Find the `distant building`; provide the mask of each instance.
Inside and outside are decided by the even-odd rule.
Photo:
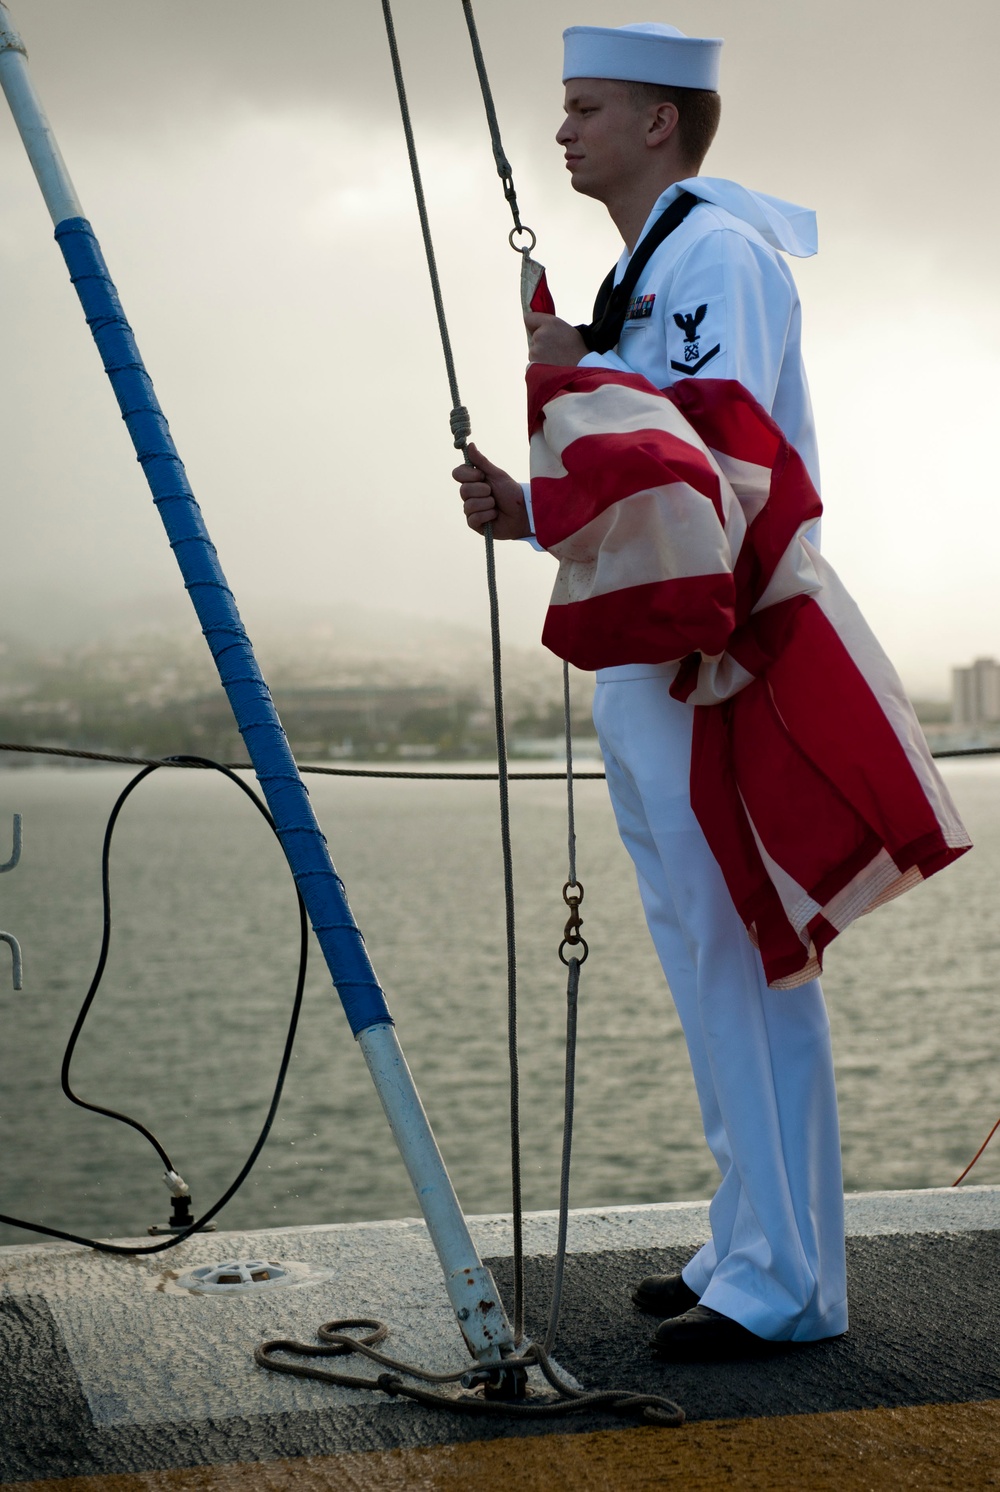
[[[979,658],[969,667],[960,667],[952,669],[952,720],[955,724],[972,725],[1000,722],[1000,666],[994,658]]]

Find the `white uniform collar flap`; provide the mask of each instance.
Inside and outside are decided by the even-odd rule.
[[[705,201],[713,204],[754,228],[769,245],[797,257],[809,257],[815,254],[818,246],[816,216],[814,211],[766,194],[751,191],[732,181],[698,176],[676,183],[659,197],[653,212],[656,216],[684,189]]]

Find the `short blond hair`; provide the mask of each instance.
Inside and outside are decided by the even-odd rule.
[[[721,98],[719,92],[632,81],[625,83],[629,99],[638,110],[663,102],[672,103],[678,110],[678,140],[684,159],[695,171],[699,169],[717,133],[721,115]]]

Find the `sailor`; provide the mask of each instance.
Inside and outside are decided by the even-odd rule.
[[[633,1297],[639,1308],[661,1318],[650,1343],[657,1356],[674,1361],[724,1359],[837,1336],[847,1329],[842,1179],[837,1108],[827,1014],[817,980],[789,991],[772,990],[692,809],[689,790],[693,709],[670,695],[677,660],[599,669],[593,709],[618,828],[633,860],[647,922],[686,1036],[707,1141],[722,1177],[710,1207],[711,1237],[678,1274],[639,1281]],[[527,314],[531,361],[565,366],[579,364],[641,374],[659,389],[689,378],[739,380],[773,417],[819,483],[814,428],[800,346],[800,302],[784,256],[815,253],[815,222],[811,212],[698,173],[719,124],[720,39],[688,37],[672,26],[653,23],[615,28],[576,26],[564,32],[565,120],[557,134],[574,190],[605,205],[626,246],[599,298],[594,323],[577,329],[554,315]],[[531,537],[530,492],[473,448],[473,462],[455,469],[468,524],[478,532],[490,521],[499,539]],[[663,1138],[664,1167],[670,1164],[669,1139]]]

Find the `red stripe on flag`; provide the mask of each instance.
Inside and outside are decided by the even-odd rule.
[[[694,651],[722,653],[733,622],[733,582],[730,574],[702,577],[686,577],[631,587],[579,601],[549,607],[542,635],[544,645],[580,669],[592,670],[621,663],[661,663],[682,657]]]
[[[725,521],[718,475],[695,448],[667,433],[656,429],[612,434],[588,435],[572,442],[563,450],[561,459],[568,475],[557,478],[534,478],[530,487],[536,535],[544,548],[552,548],[617,503],[637,493],[680,484],[695,491],[712,503],[719,526]]]
[[[690,785],[692,806],[709,845],[720,867],[737,911],[758,945],[768,982],[792,977],[808,963],[808,953],[787,917],[761,857],[742,802],[732,766],[731,729],[733,700],[710,707],[695,707]]]
[[[767,502],[751,523],[736,566],[737,584],[748,612],[765,590],[782,558],[803,526],[815,522],[822,515],[822,504],[799,454],[784,441],[772,472]]]
[[[814,601],[800,608],[766,676],[775,708],[787,732],[836,792],[849,802],[895,858],[927,835],[940,844],[940,827],[931,802],[881,704],[823,611]],[[759,633],[767,635],[768,612],[759,617]],[[802,885],[809,885],[788,865]]]
[[[769,982],[794,976],[789,938],[796,936],[780,906],[750,828],[751,821],[768,855],[822,908],[887,850],[901,874],[914,866],[927,877],[962,855],[966,847],[948,847],[927,795],[883,709],[820,607],[811,598],[786,617],[780,648],[762,676],[722,705],[696,708],[691,780],[692,804],[746,926],[754,928]],[[836,928],[819,913],[809,926],[818,955],[836,934]],[[808,963],[808,950],[800,943],[800,970]],[[765,633],[768,612],[759,619]]]
[[[781,449],[789,444],[780,429],[744,386],[735,380],[686,378],[662,390],[664,396],[680,410],[710,448],[740,460],[763,467],[772,467]]]
[[[740,383],[732,380],[705,380],[685,379],[663,391],[666,397],[678,407],[710,449],[771,470],[768,500],[750,527],[736,567],[741,620],[764,591],[784,553],[803,524],[815,522],[822,515],[822,503],[803,462],[775,422]]]
[[[850,801],[837,791],[786,728],[772,698],[768,680],[756,680],[733,699],[731,768],[747,815],[756,828],[766,851],[820,906],[876,857],[883,843]],[[841,884],[832,887],[827,880],[832,865]]]
[[[761,613],[750,616],[735,629],[727,645],[727,651],[749,673],[755,676],[763,674],[771,665],[793,634],[799,610],[810,603],[811,598],[805,595],[797,595],[776,603]],[[737,588],[737,616],[745,608],[747,599]]]
[[[555,314],[555,304],[548,285],[545,271],[543,270],[531,299],[530,311],[550,315]]]

